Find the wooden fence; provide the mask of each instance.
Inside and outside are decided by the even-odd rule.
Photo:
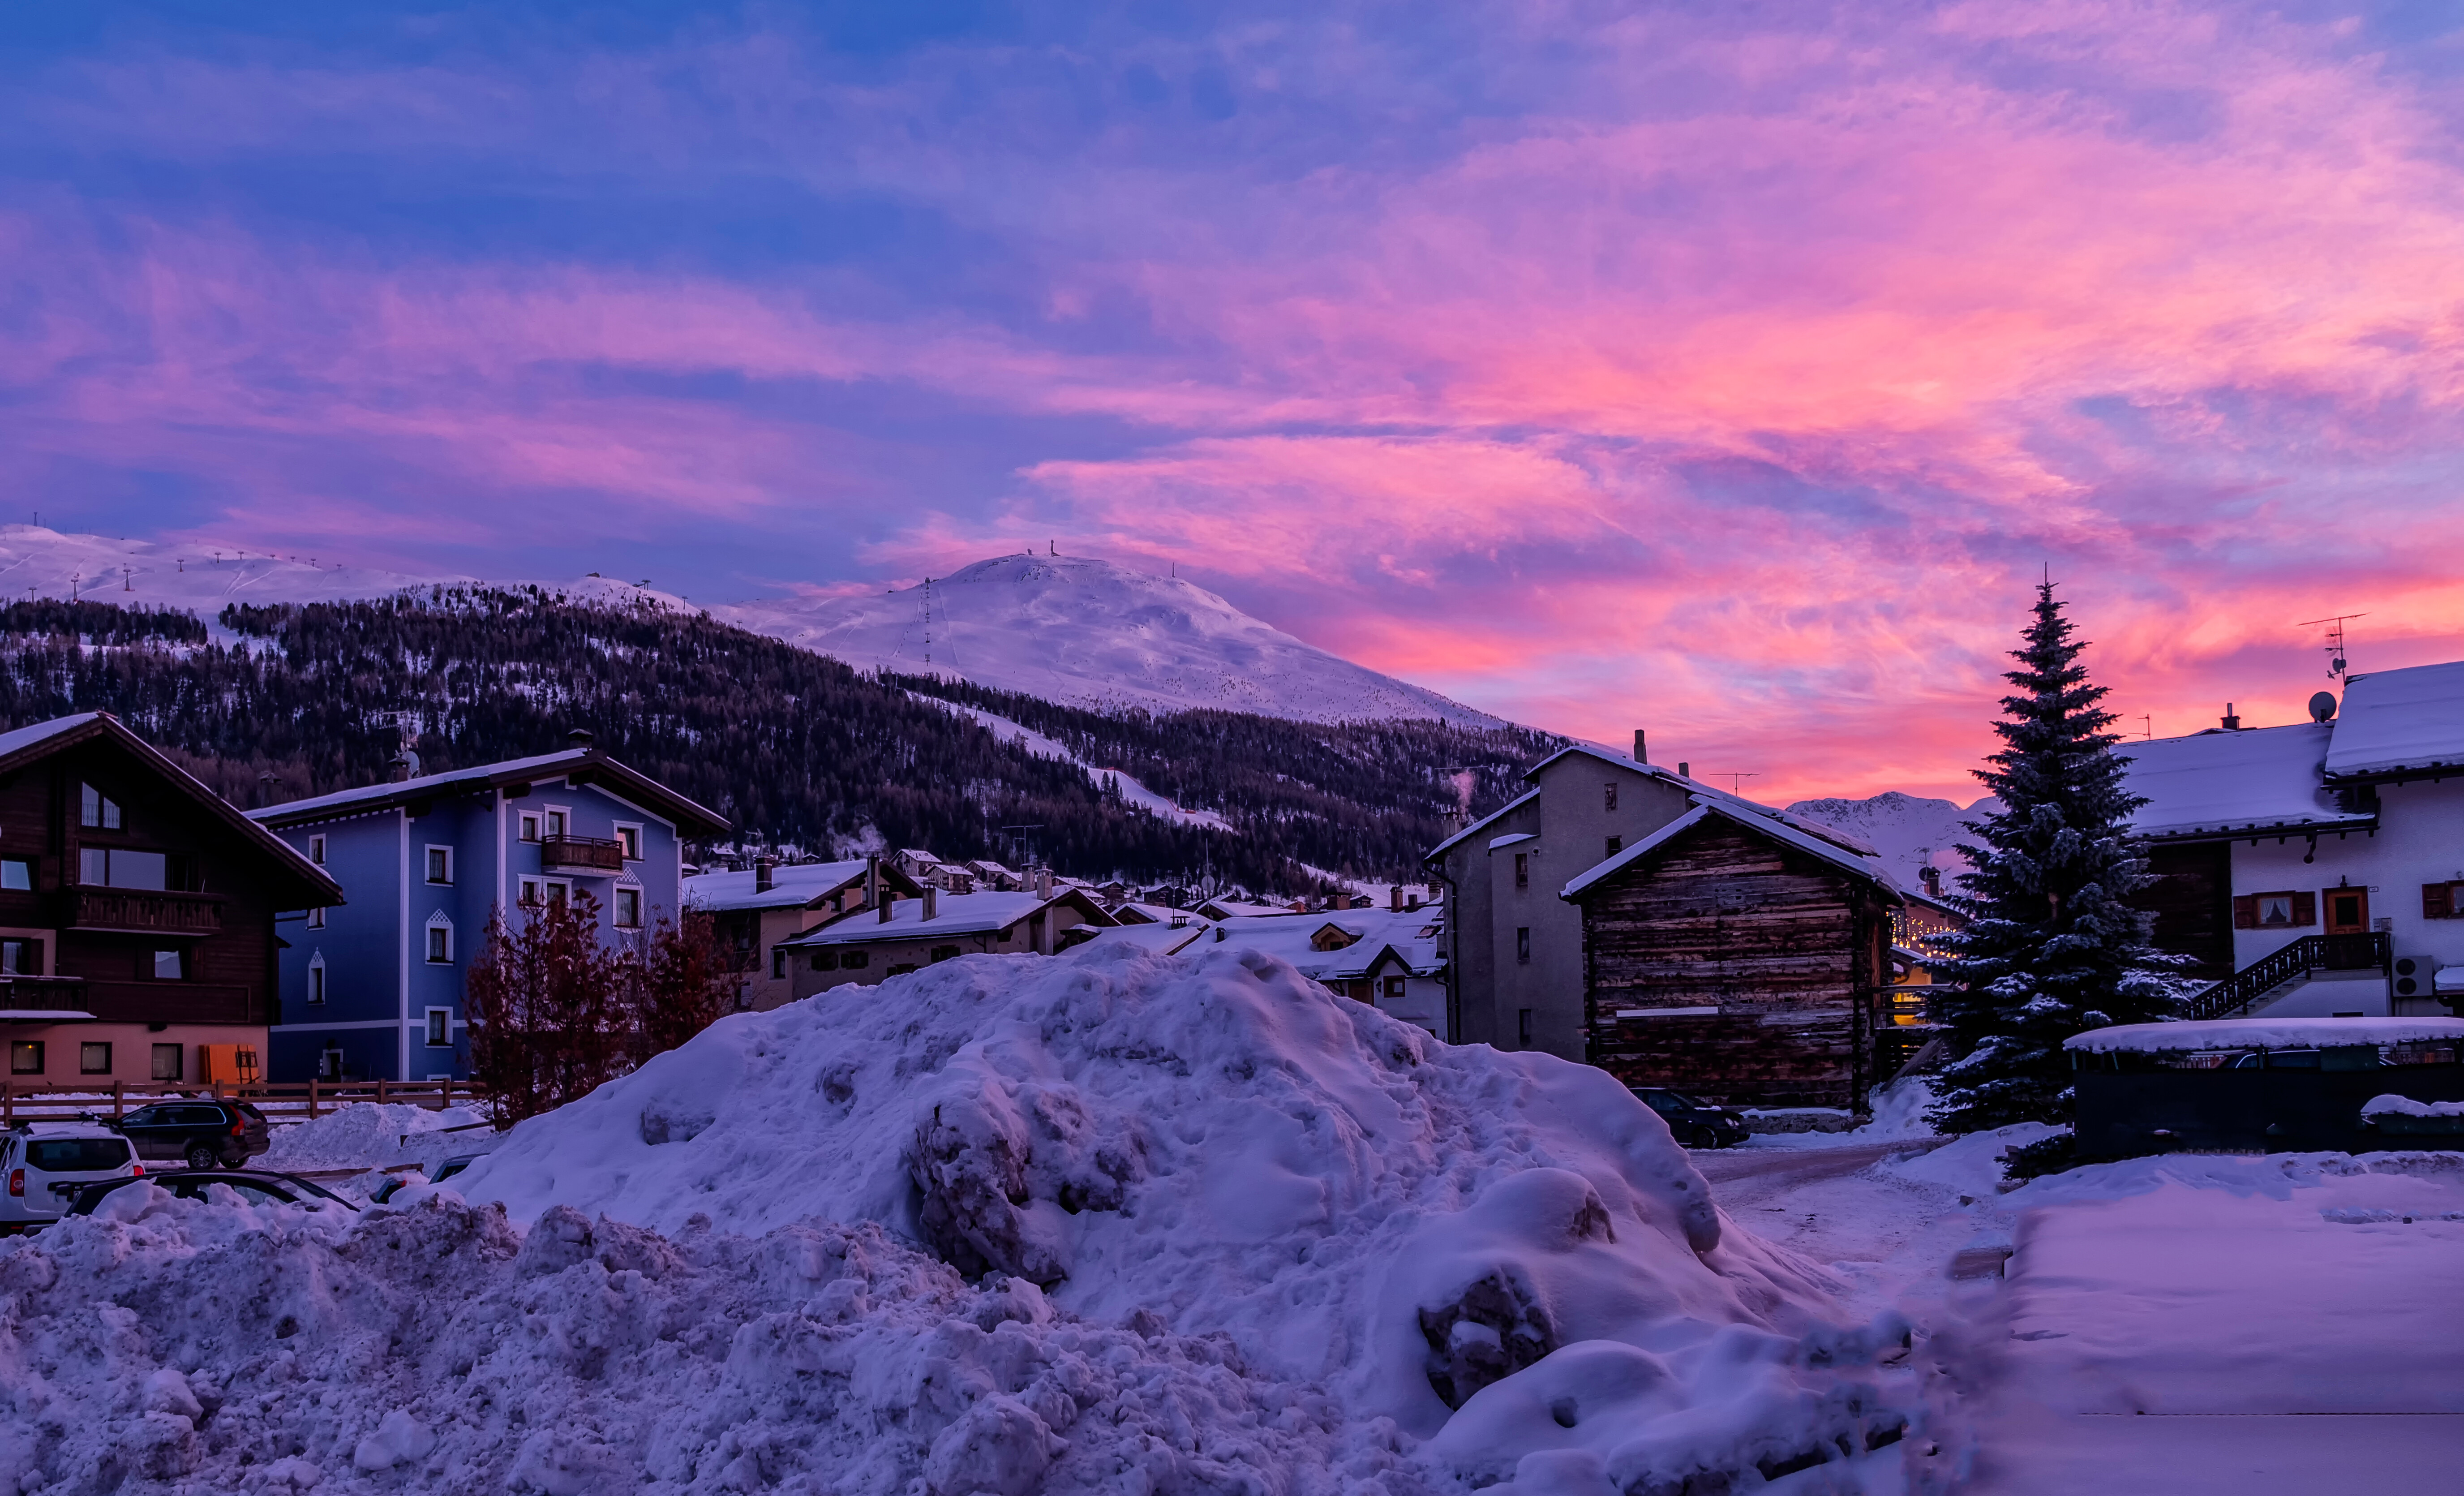
[[[368,1101],[412,1105],[441,1111],[455,1105],[484,1105],[486,1089],[469,1081],[391,1081],[334,1082],[314,1080],[297,1084],[197,1085],[175,1083],[113,1083],[110,1087],[30,1085],[0,1080],[0,1128],[22,1121],[65,1120],[87,1114],[118,1119],[134,1108],[164,1099],[227,1099],[246,1102],[259,1110],[272,1124],[313,1120],[349,1103]]]

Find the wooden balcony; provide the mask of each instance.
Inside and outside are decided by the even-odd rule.
[[[65,891],[69,917],[63,922],[68,928],[84,932],[208,936],[221,932],[223,900],[219,895],[79,886]]]
[[[265,1023],[273,1017],[249,985],[181,981],[114,981],[98,979],[86,982],[86,1007],[99,1021],[127,1023]]]
[[[88,999],[86,981],[83,978],[0,975],[0,1021],[16,1015],[85,1011]]]
[[[624,863],[624,844],[617,840],[574,836],[549,836],[539,842],[541,871],[565,870],[613,874],[622,872]]]

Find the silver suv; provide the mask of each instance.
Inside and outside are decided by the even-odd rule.
[[[0,1135],[0,1235],[13,1235],[55,1222],[83,1189],[92,1184],[142,1175],[144,1171],[127,1138],[102,1123],[80,1121],[21,1123]]]

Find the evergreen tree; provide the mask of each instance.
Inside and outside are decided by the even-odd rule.
[[[2169,1018],[2177,1005],[2169,960],[2148,947],[2151,918],[2125,901],[2150,881],[2126,822],[2145,800],[2127,793],[2101,686],[2090,685],[2073,627],[2048,581],[2041,588],[2010,680],[2018,692],[2002,699],[2004,719],[1994,725],[2005,745],[1977,773],[2001,807],[1965,825],[1983,845],[1960,847],[1975,869],[1961,879],[1966,894],[1949,900],[1970,922],[1944,942],[1954,954],[1939,973],[1951,984],[1931,1001],[1935,1020],[1947,1025],[1959,1058],[1942,1073],[1932,1121],[1945,1132],[1965,1133],[2022,1122],[2067,1122],[2072,1082],[2063,1040],[2092,1028]]]

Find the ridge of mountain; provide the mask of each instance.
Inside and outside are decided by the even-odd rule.
[[[1957,844],[1969,838],[1962,823],[1995,806],[1990,796],[1964,808],[1952,800],[1916,797],[1893,789],[1859,801],[1835,797],[1799,801],[1785,808],[1859,837],[1872,845],[1906,891],[1922,891],[1921,869],[1928,866],[1939,869],[1947,881],[1969,869],[1969,861],[1957,850]]]
[[[1220,710],[1315,722],[1419,719],[1479,728],[1506,727],[1504,720],[1349,661],[1265,624],[1194,583],[1150,575],[1092,558],[996,556],[928,583],[865,597],[778,599],[702,605],[645,585],[594,576],[563,582],[511,582],[328,563],[311,553],[189,541],[117,539],[17,524],[0,526],[0,600],[43,598],[191,608],[209,621],[228,604],[347,602],[433,586],[540,587],[577,602],[654,603],[695,612],[863,669],[953,677],[992,689],[1102,712]]]

